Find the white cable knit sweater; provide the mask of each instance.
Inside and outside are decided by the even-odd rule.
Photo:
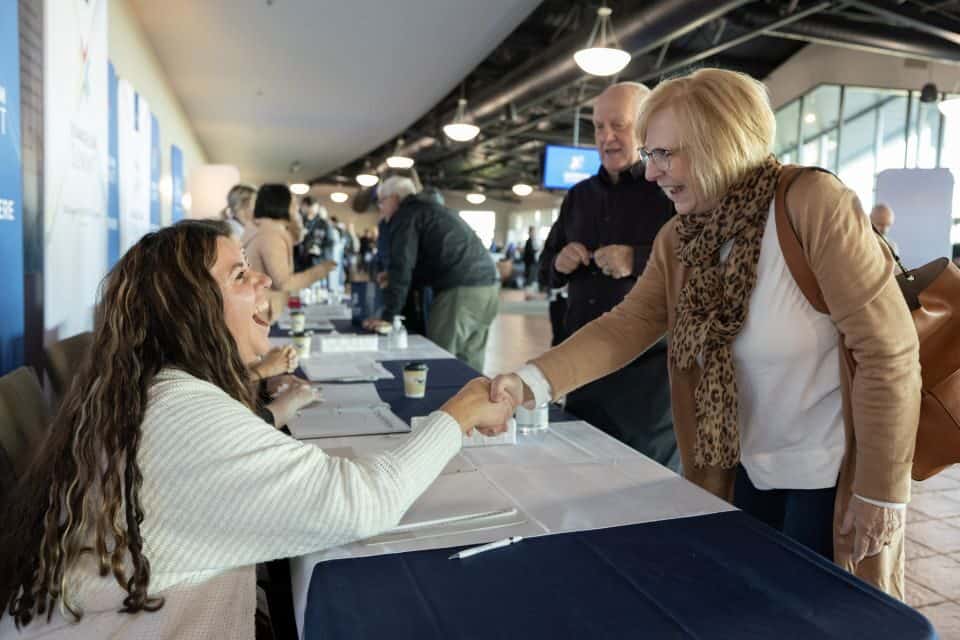
[[[397,448],[365,459],[351,460],[327,456],[320,448],[298,442],[275,430],[217,387],[177,370],[164,370],[150,390],[139,454],[143,483],[140,494],[145,516],[141,527],[145,554],[151,563],[150,595],[165,595],[166,605],[155,613],[118,614],[124,594],[112,578],[98,578],[92,561],[77,568],[78,601],[86,613],[80,624],[71,624],[56,612],[50,624],[35,620],[18,636],[8,615],[0,623],[0,638],[250,638],[254,637],[255,586],[254,563],[300,555],[375,534],[395,525],[414,500],[426,489],[461,446],[461,429],[449,415],[435,411],[426,426]]]

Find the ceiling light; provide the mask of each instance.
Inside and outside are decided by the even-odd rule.
[[[333,202],[338,203],[344,203],[349,199],[349,195],[347,193],[340,191],[335,191],[330,194],[330,198]]]
[[[523,183],[518,183],[512,186],[512,190],[514,194],[520,197],[525,197],[530,195],[533,191],[533,187],[527,184]]]
[[[364,187],[371,187],[375,185],[379,182],[378,176],[372,173],[362,172],[357,175],[356,178],[357,183]]]
[[[574,53],[574,59],[577,65],[586,73],[598,76],[608,76],[616,74],[625,68],[631,59],[631,55],[621,48],[612,26],[611,19],[612,10],[604,5],[597,10],[598,17],[585,48]]]
[[[466,122],[466,108],[467,100],[462,97],[458,99],[458,104],[454,120],[443,127],[444,134],[454,141],[461,142],[466,142],[475,138],[479,133],[479,127],[473,124]]]
[[[394,169],[410,169],[415,163],[414,159],[403,154],[402,150],[404,142],[402,138],[398,138],[395,146],[394,153],[386,159],[387,166]]]
[[[469,193],[465,196],[467,201],[471,204],[475,205],[479,205],[485,202],[486,198],[485,194],[477,192]]]
[[[309,185],[302,183],[294,183],[290,185],[290,191],[295,195],[301,196],[307,194],[310,189]]]
[[[807,113],[804,117],[804,122],[808,124],[813,124],[816,120],[816,115],[813,113]]]
[[[398,156],[391,156],[386,159],[386,163],[390,168],[399,169],[410,169],[415,163],[414,159],[406,156],[396,155]]]

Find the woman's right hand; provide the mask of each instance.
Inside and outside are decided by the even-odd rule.
[[[516,407],[507,396],[497,401],[491,401],[491,385],[489,380],[485,378],[475,378],[469,382],[452,398],[442,405],[441,410],[452,416],[459,424],[463,433],[469,435],[475,427],[485,435],[496,435],[506,430],[508,421],[511,417]]]

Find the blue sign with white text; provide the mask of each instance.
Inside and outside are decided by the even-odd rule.
[[[118,78],[113,64],[108,62],[108,177],[107,232],[107,266],[109,270],[119,260],[120,254],[118,155]]]
[[[0,271],[3,275],[0,286],[0,376],[24,364],[24,283],[20,106],[19,48],[18,27],[18,0],[0,0]]]
[[[177,222],[185,217],[185,212],[183,203],[184,187],[183,164],[183,158],[181,149],[175,145],[171,145],[171,168],[172,190],[172,222]]]
[[[549,189],[569,189],[577,183],[598,173],[601,163],[599,151],[594,148],[547,145],[545,151],[543,170],[543,187]]]

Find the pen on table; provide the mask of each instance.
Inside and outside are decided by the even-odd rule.
[[[508,538],[486,544],[465,549],[450,556],[448,559],[464,559],[480,553],[504,547],[519,542],[523,540],[523,536],[512,536]]]

